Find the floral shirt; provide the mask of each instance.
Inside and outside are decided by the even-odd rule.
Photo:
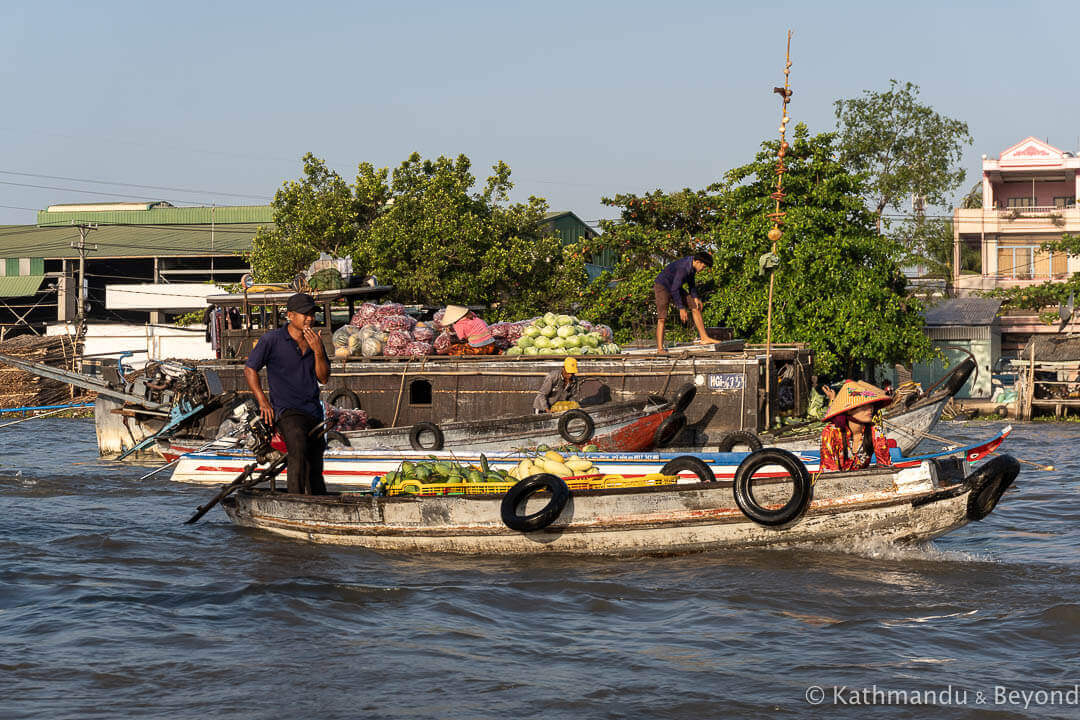
[[[828,472],[864,469],[870,465],[872,459],[865,454],[861,443],[854,449],[850,448],[851,434],[830,423],[822,430],[820,453],[821,459],[820,470]],[[871,426],[874,453],[878,466],[888,466],[892,463],[886,438],[879,434],[875,428]],[[844,447],[845,441],[850,445],[845,460]]]

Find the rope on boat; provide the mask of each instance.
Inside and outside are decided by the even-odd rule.
[[[87,403],[83,404],[74,404],[62,406],[57,409],[23,418],[22,419],[0,425],[0,428],[16,425],[27,421],[52,415],[74,408],[81,407],[89,407],[93,405],[93,403]]]

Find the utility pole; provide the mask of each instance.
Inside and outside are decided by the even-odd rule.
[[[71,247],[79,251],[79,274],[76,323],[77,324],[76,345],[83,337],[85,330],[85,294],[84,289],[86,285],[85,263],[87,250],[97,251],[98,247],[94,245],[90,246],[86,245],[86,237],[89,231],[98,229],[98,225],[94,223],[73,223],[80,233],[80,240],[71,242]]]

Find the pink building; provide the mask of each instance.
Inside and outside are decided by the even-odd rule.
[[[1040,284],[1049,280],[1063,280],[1080,270],[1080,258],[1040,251],[1039,247],[1047,241],[1060,238],[1063,233],[1080,233],[1080,213],[1076,202],[1080,189],[1080,159],[1074,153],[1062,151],[1034,137],[1029,137],[999,154],[999,159],[991,159],[984,155],[982,161],[982,182],[983,208],[954,210],[954,288],[958,296],[972,295],[975,291]],[[961,244],[981,248],[981,272],[977,274],[958,273]]]

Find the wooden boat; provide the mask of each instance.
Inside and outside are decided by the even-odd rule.
[[[898,401],[884,411],[884,434],[905,454],[911,454],[923,439],[934,429],[950,399],[962,388],[976,368],[974,360],[968,358],[956,365],[923,393]],[[793,451],[819,449],[821,424],[816,423],[805,426],[795,426],[759,435],[763,446],[784,448]]]
[[[713,453],[686,453],[664,452],[629,453],[589,452],[580,455],[594,463],[598,473],[631,477],[672,472],[687,482],[733,478],[739,466],[749,455],[745,452]],[[481,453],[474,451],[394,451],[342,449],[329,449],[324,456],[324,478],[327,486],[370,487],[376,479],[398,469],[404,461],[416,463],[430,459],[451,461],[464,465],[481,465]],[[200,484],[226,484],[242,473],[256,457],[246,450],[226,449],[208,451],[187,453],[178,458],[171,477],[175,481]],[[1011,431],[1010,425],[988,441],[915,457],[907,457],[893,447],[894,463],[905,466],[953,455],[963,456],[967,462],[977,461],[998,448]],[[535,457],[536,453],[505,451],[484,455],[484,459],[491,467],[509,470],[525,458]],[[797,451],[794,455],[811,473],[819,469],[819,451]],[[674,472],[670,463],[688,457],[696,459],[699,464],[683,461]]]
[[[748,547],[837,542],[849,544],[862,537],[897,542],[929,540],[989,514],[1019,471],[1018,462],[1009,456],[997,456],[970,474],[961,460],[928,460],[911,467],[822,474],[811,488],[805,469],[782,450],[768,449],[746,457],[735,480],[570,492],[541,475],[523,480],[509,493],[434,497],[381,497],[368,493],[346,493],[317,496],[292,495],[265,489],[243,490],[221,501],[233,523],[297,539],[391,551],[502,555],[548,554],[619,555],[673,554]],[[746,491],[755,469],[782,461],[792,476],[759,480],[757,489]],[[799,512],[780,524],[769,524],[769,513],[784,512],[801,490]],[[550,488],[547,494],[514,493],[529,481]],[[761,454],[770,454],[745,473],[741,472]],[[527,523],[540,517],[547,525],[534,529]],[[755,505],[744,510],[748,495]]]
[[[664,446],[681,431],[685,418],[668,421],[678,410],[679,397],[672,403],[660,398],[590,406],[566,413],[518,416],[474,422],[422,423],[409,427],[397,427],[350,431],[338,434],[330,443],[358,450],[441,450],[445,448],[473,453],[503,451],[508,448],[531,448],[539,445],[558,446],[572,444],[579,446],[595,445],[598,450],[613,452],[634,452],[648,450],[659,444]],[[157,442],[158,453],[169,463],[186,453],[198,452],[200,448],[225,449],[239,445],[235,438],[226,437],[208,447],[206,441],[196,438],[167,438]],[[687,405],[692,396],[684,399]]]

